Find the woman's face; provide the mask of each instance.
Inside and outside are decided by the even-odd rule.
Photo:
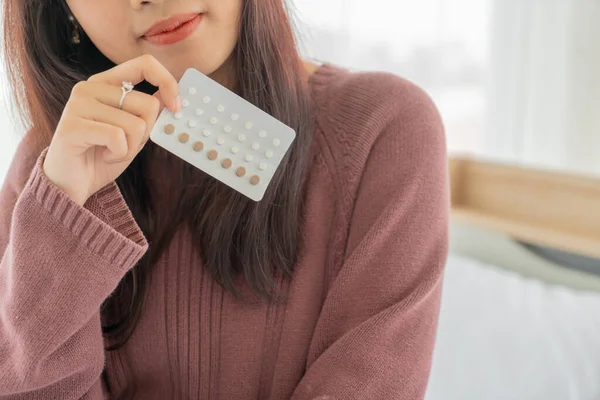
[[[105,56],[117,64],[144,54],[152,54],[179,80],[188,67],[194,67],[208,76],[219,70],[229,59],[237,42],[243,0],[67,0],[67,3],[76,19],[90,39]],[[180,17],[175,26],[198,15],[198,17],[167,34],[146,34],[157,23],[175,17]]]

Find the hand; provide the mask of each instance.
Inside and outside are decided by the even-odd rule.
[[[171,110],[178,111],[181,107],[177,82],[170,72],[152,56],[144,55],[128,61],[104,72],[91,76],[88,80],[77,83],[74,87],[58,124],[44,162],[43,169],[47,178],[59,187],[77,204],[82,205],[95,193],[121,175],[143,148],[164,104]],[[159,88],[158,93],[153,96],[134,90],[125,97],[123,109],[119,109],[122,82],[127,81],[136,84],[145,80]]]

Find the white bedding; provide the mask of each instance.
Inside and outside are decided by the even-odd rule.
[[[425,400],[600,400],[600,293],[585,293],[524,278],[515,273],[489,266],[475,260],[451,254],[446,272],[439,329],[429,387]]]

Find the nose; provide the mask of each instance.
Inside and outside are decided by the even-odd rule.
[[[129,0],[132,8],[135,9],[140,9],[147,5],[156,4],[162,3],[165,0]]]

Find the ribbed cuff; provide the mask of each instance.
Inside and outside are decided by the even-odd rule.
[[[132,268],[148,249],[148,244],[143,234],[135,221],[116,184],[112,183],[97,193],[82,207],[77,204],[63,191],[47,178],[43,172],[43,162],[47,152],[46,148],[38,159],[25,189],[31,191],[39,203],[59,222],[72,232],[86,248],[111,263],[128,268]]]
[[[83,205],[87,209],[126,238],[141,246],[146,245],[146,240],[143,234],[135,220],[120,191],[115,181],[109,184],[95,194]]]

